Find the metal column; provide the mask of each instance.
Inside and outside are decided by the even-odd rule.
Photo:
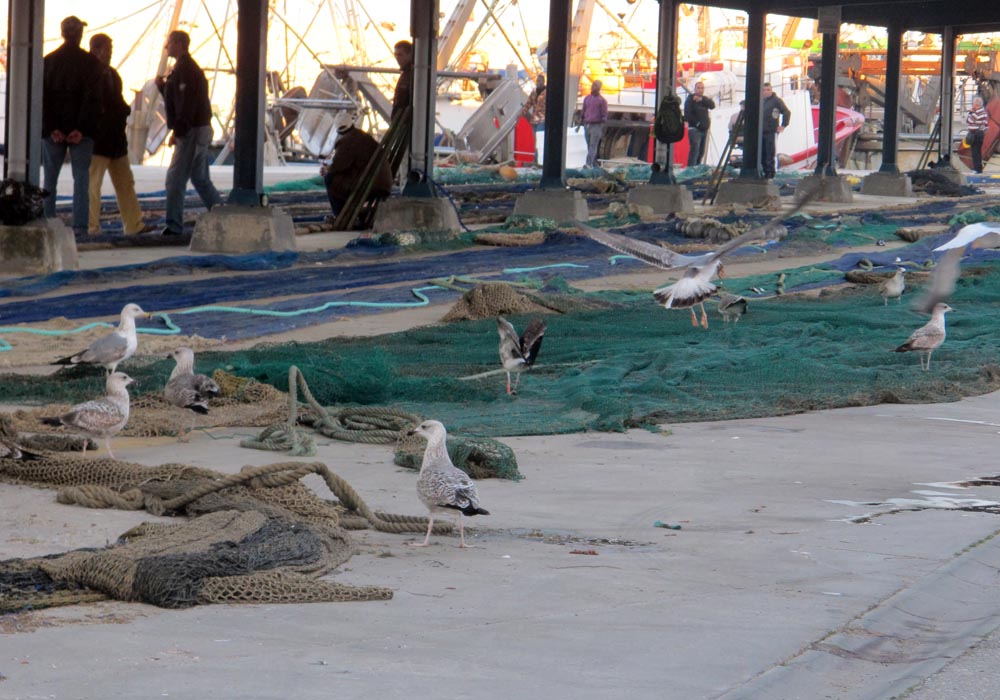
[[[837,81],[838,33],[823,33],[820,97],[820,115],[817,162],[814,174],[836,176],[835,161],[835,131],[837,103],[836,94]],[[803,118],[808,119],[812,115],[804,115]]]
[[[748,33],[746,89],[744,112],[745,117],[744,128],[743,163],[738,177],[743,178],[763,179],[763,174],[760,165],[762,138],[762,122],[761,115],[762,89],[764,73],[764,55],[766,44],[766,11],[751,8],[748,12]]]
[[[409,172],[403,191],[404,196],[429,197],[435,195],[429,178],[433,176],[433,128],[435,112],[438,21],[438,0],[411,0],[410,17],[414,51],[414,61],[411,138]]]
[[[951,162],[954,104],[954,74],[956,39],[953,26],[945,26],[942,33],[941,85],[939,124],[940,137],[939,142],[939,163],[944,164]]]
[[[545,113],[545,137],[540,189],[561,189],[565,187],[565,168],[567,117],[575,106],[576,95],[567,95],[569,68],[569,44],[572,9],[570,0],[550,0],[548,40],[547,95]]]
[[[879,172],[899,175],[898,160],[898,146],[899,100],[901,76],[902,42],[903,31],[900,23],[894,22],[887,27],[888,42],[886,56],[886,68],[883,131],[882,162]]]
[[[667,95],[676,90],[676,82],[677,4],[675,0],[660,0],[658,32],[657,61],[657,77],[655,107],[659,109],[660,101]],[[675,184],[676,180],[673,173],[673,144],[664,144],[655,140],[655,157],[650,179],[650,184]]]
[[[264,0],[239,0],[237,23],[237,67],[236,74],[233,187],[226,201],[230,204],[244,206],[258,206],[262,204],[263,190],[264,113],[265,103],[264,81],[266,58],[268,3]]]
[[[44,0],[8,0],[8,49],[5,142],[6,154],[4,161],[5,177],[39,186],[41,165],[43,69],[42,55],[44,8]]]

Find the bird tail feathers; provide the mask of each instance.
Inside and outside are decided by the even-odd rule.
[[[47,425],[54,426],[58,427],[64,425],[59,417],[42,417],[41,422]]]

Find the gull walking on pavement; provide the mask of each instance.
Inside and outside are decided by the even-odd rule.
[[[418,496],[429,510],[429,521],[425,540],[421,543],[411,543],[411,546],[423,547],[428,545],[436,514],[457,514],[457,518],[461,541],[459,546],[463,548],[472,547],[465,542],[462,516],[489,515],[488,511],[480,507],[476,486],[467,474],[453,465],[447,451],[446,443],[447,433],[443,424],[435,420],[428,420],[409,431],[409,435],[421,435],[428,441],[417,483]]]
[[[106,396],[79,404],[60,416],[41,419],[45,424],[55,426],[65,426],[85,436],[104,440],[109,456],[117,460],[111,448],[111,438],[123,429],[129,418],[130,401],[127,387],[135,381],[122,372],[114,372],[106,378]]]

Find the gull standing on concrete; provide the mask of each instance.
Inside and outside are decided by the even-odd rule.
[[[164,389],[164,397],[167,402],[176,407],[187,409],[195,413],[191,428],[187,432],[193,430],[198,414],[208,414],[208,401],[220,394],[220,388],[214,380],[203,374],[194,374],[194,353],[189,347],[178,347],[170,355],[177,362]],[[178,435],[178,441],[185,441],[185,431],[182,426]]]
[[[128,423],[130,403],[127,386],[135,382],[132,378],[122,372],[115,372],[107,376],[106,385],[106,396],[77,405],[61,416],[41,419],[45,424],[55,426],[65,426],[76,432],[89,437],[104,439],[109,456],[113,459],[117,459],[112,452],[110,439],[119,432]],[[83,452],[87,451],[85,443]]]
[[[700,325],[693,307],[699,306],[701,310],[700,326],[708,328],[708,321],[703,302],[717,292],[717,286],[711,281],[717,277],[724,277],[723,257],[728,253],[752,241],[766,236],[785,219],[796,214],[810,201],[818,195],[818,190],[814,194],[801,198],[789,212],[780,214],[761,226],[756,227],[725,243],[713,252],[692,256],[680,254],[670,249],[595,228],[578,221],[574,225],[595,241],[654,266],[667,270],[688,268],[683,277],[673,284],[654,290],[653,297],[665,308],[691,308],[692,326]]]
[[[430,512],[427,533],[423,542],[410,544],[419,547],[428,546],[436,513],[457,514],[461,542],[460,547],[471,547],[465,543],[462,515],[489,515],[488,511],[480,507],[476,486],[467,474],[454,466],[447,451],[446,442],[447,434],[443,424],[435,420],[428,420],[409,431],[408,435],[421,435],[428,441],[417,482],[418,496]]]
[[[507,395],[516,394],[519,383],[521,373],[528,370],[534,364],[541,346],[546,328],[546,323],[540,318],[534,318],[530,321],[523,334],[519,337],[512,324],[502,317],[498,315],[497,323],[499,338],[499,354],[507,376]],[[511,386],[511,372],[516,374],[514,386]]]
[[[57,360],[51,364],[69,365],[78,364],[91,364],[104,366],[110,374],[115,372],[118,364],[131,357],[137,351],[137,339],[135,321],[137,317],[150,317],[151,315],[142,310],[137,304],[129,303],[122,309],[118,326],[114,331],[95,340],[87,349],[68,357]]]
[[[955,310],[945,303],[938,303],[934,308],[931,319],[928,323],[914,331],[905,343],[895,348],[894,352],[902,352],[913,351],[918,352],[922,369],[929,370],[932,352],[944,342],[946,336],[945,313]],[[924,360],[926,354],[926,366]]]
[[[897,303],[899,303],[906,286],[904,277],[905,269],[899,266],[893,276],[882,281],[879,285],[879,291],[884,301],[884,305],[887,305],[889,299],[893,298],[897,299]]]

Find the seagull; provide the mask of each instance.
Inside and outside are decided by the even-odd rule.
[[[884,301],[884,305],[887,305],[889,298],[896,298],[899,304],[906,285],[904,277],[905,269],[902,267],[898,267],[893,276],[882,281],[879,285],[879,291]]]
[[[480,508],[476,486],[467,474],[453,465],[446,448],[446,430],[443,424],[435,420],[426,420],[407,434],[426,437],[427,443],[417,483],[417,494],[430,512],[427,532],[423,543],[411,543],[411,546],[423,547],[428,545],[436,513],[457,513],[458,524],[462,548],[471,547],[465,543],[462,515],[490,515],[487,510]]]
[[[818,195],[818,191],[810,196],[803,196],[789,212],[780,214],[761,226],[756,227],[727,242],[712,252],[691,256],[678,253],[670,249],[639,240],[601,230],[578,221],[573,224],[595,241],[620,252],[634,257],[653,266],[668,270],[688,268],[683,277],[673,284],[654,290],[653,297],[665,308],[691,308],[692,326],[696,327],[700,324],[693,307],[699,306],[701,310],[700,326],[708,328],[708,321],[703,302],[717,292],[717,286],[711,281],[717,277],[724,277],[723,256],[753,240],[761,238],[783,220],[798,213],[806,204]]]
[[[499,346],[499,352],[502,363],[507,376],[507,395],[516,394],[519,383],[521,373],[528,370],[534,364],[541,346],[546,328],[546,323],[540,318],[536,317],[530,321],[523,334],[519,337],[512,324],[502,317],[497,316],[497,328],[500,339]],[[511,372],[516,373],[515,386],[511,386]]]
[[[931,319],[928,323],[914,331],[905,343],[895,348],[894,352],[902,352],[913,351],[918,352],[922,369],[929,370],[932,352],[944,342],[946,336],[945,319],[945,313],[955,310],[945,303],[937,303],[934,308]],[[924,360],[924,355],[926,355],[926,366]]]
[[[727,324],[731,319],[734,323],[738,322],[741,316],[747,312],[748,308],[748,302],[745,297],[732,294],[721,289],[719,295],[718,310]]]
[[[57,360],[51,363],[60,365],[91,364],[104,366],[110,374],[115,372],[118,364],[129,358],[137,351],[137,341],[135,321],[137,317],[150,317],[151,315],[142,310],[137,304],[129,303],[122,310],[118,327],[113,331],[97,339],[85,350],[68,357]]]
[[[194,353],[189,347],[178,347],[169,355],[175,360],[176,364],[164,389],[164,397],[167,402],[176,407],[188,409],[197,414],[208,414],[208,400],[221,394],[219,385],[207,375],[194,373]],[[177,439],[184,442],[185,432],[182,426]],[[195,427],[193,421],[191,431]]]
[[[112,452],[110,439],[122,429],[128,421],[130,404],[127,386],[135,382],[132,378],[122,372],[114,372],[107,376],[106,385],[107,396],[79,404],[61,416],[42,418],[43,423],[54,426],[65,426],[88,437],[103,438],[109,455],[112,459],[117,459]],[[86,452],[86,443],[83,451]]]
[[[1000,222],[982,222],[967,225],[961,228],[951,240],[933,250],[938,252],[955,248],[964,248],[971,243],[976,248],[991,248],[1000,247]]]

